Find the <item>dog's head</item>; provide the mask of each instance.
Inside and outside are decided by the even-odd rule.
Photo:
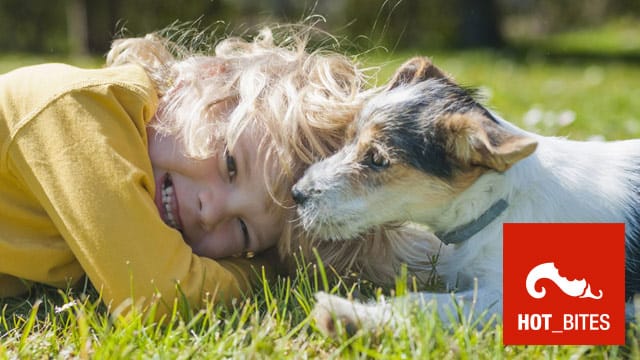
[[[344,147],[332,156],[311,166],[293,188],[293,196],[297,203],[301,222],[305,229],[322,238],[335,239],[347,239],[376,225],[411,220],[425,223],[445,205],[473,184],[480,176],[488,171],[503,172],[535,150],[537,142],[508,124],[500,123],[464,89],[456,84],[427,59],[422,57],[413,59],[401,66],[386,89],[367,102],[347,135],[350,139]]]

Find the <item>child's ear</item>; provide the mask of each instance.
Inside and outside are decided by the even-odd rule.
[[[423,81],[430,78],[440,78],[447,79],[449,78],[426,57],[414,57],[400,66],[389,83],[387,90],[390,90],[401,85],[407,85]]]
[[[513,131],[478,113],[468,113],[464,114],[455,114],[444,119],[443,130],[449,132],[446,136],[453,140],[448,145],[455,158],[465,165],[486,167],[500,172],[504,172],[517,162],[532,154],[537,147],[537,142],[534,138]]]

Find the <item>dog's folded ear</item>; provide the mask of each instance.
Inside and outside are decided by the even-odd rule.
[[[531,137],[501,125],[481,114],[472,112],[463,114],[455,114],[444,119],[444,130],[450,132],[448,137],[453,140],[448,146],[454,157],[463,164],[469,166],[481,166],[501,172],[508,170],[512,165],[533,153],[537,147],[537,141]]]
[[[449,79],[440,69],[433,65],[429,58],[425,57],[414,57],[400,66],[389,83],[387,90],[393,89],[401,85],[406,85],[420,82],[432,78],[436,78]]]

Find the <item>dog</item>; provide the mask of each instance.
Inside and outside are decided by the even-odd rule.
[[[485,319],[502,315],[502,224],[509,222],[624,222],[626,231],[626,300],[640,292],[640,140],[608,142],[581,142],[542,136],[525,131],[504,120],[477,102],[469,91],[458,85],[427,58],[419,57],[410,60],[399,68],[387,88],[367,101],[349,130],[346,145],[333,155],[309,167],[292,189],[300,222],[307,232],[332,241],[344,241],[372,227],[388,223],[414,222],[427,225],[443,243],[436,266],[437,273],[454,293],[417,292],[389,303],[362,304],[324,293],[316,294],[317,302],[313,312],[319,327],[329,333],[335,331],[334,318],[343,321],[348,328],[371,327],[400,319],[394,313],[400,304],[435,300],[440,318],[446,320],[452,315],[485,314]],[[634,313],[630,300],[625,311],[629,319]]]

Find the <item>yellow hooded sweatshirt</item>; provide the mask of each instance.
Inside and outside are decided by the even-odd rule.
[[[143,69],[133,65],[93,70],[87,70],[61,64],[46,64],[18,69],[0,76],[0,298],[24,293],[33,281],[63,288],[76,282],[86,275],[102,295],[104,302],[114,308],[128,299],[146,305],[155,293],[169,306],[177,296],[176,283],[192,306],[199,306],[205,295],[226,303],[250,289],[250,280],[256,272],[252,266],[263,264],[242,259],[216,261],[194,255],[179,233],[162,222],[153,201],[156,190],[147,149],[146,125],[156,111],[158,99],[151,83]],[[168,308],[160,306],[158,310],[163,313]]]

